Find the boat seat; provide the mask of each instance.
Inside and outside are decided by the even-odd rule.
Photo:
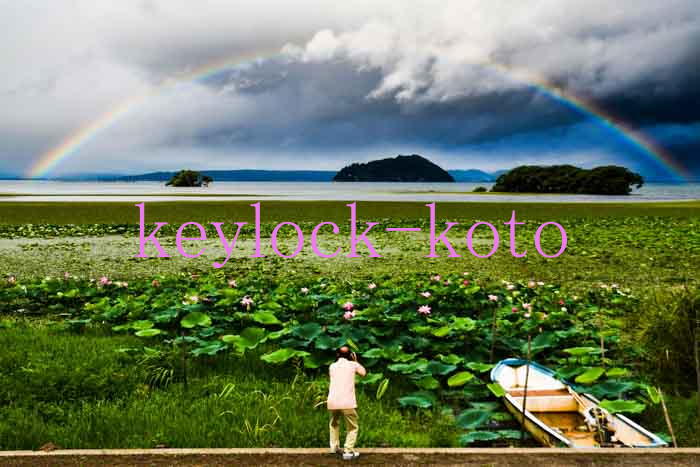
[[[569,394],[567,388],[556,388],[552,389],[548,388],[543,389],[537,388],[528,388],[527,393],[528,398],[532,396],[532,397],[543,396],[568,396]],[[507,392],[511,395],[515,397],[520,397],[524,396],[525,392],[524,388],[512,388]]]
[[[530,396],[530,391],[528,391],[528,396],[526,402],[526,410],[530,412],[577,412],[579,407],[575,398],[571,394],[561,395],[548,395]],[[517,397],[513,397],[515,403],[520,407],[522,407],[523,401],[522,395]]]

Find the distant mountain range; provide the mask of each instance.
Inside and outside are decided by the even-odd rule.
[[[296,170],[292,171],[282,170],[203,170],[202,173],[210,176],[216,181],[240,181],[261,182],[265,181],[304,182],[328,182],[332,181],[337,172],[331,171]],[[496,178],[508,170],[501,170],[491,173],[475,169],[466,170],[450,170],[446,171],[458,182],[494,182]],[[168,181],[176,172],[171,172],[155,172],[137,175],[101,176],[98,180],[109,181]]]
[[[255,170],[243,169],[241,170],[204,170],[200,172],[211,176],[215,181],[233,181],[262,182],[266,181],[287,182],[331,182],[337,171],[307,170]],[[119,182],[154,181],[167,182],[177,171],[160,171],[135,175],[94,173],[90,174],[81,174],[47,177],[46,179],[61,181],[96,181]],[[492,172],[488,172],[476,169],[456,169],[446,171],[452,176],[456,182],[491,183],[508,170],[500,170]],[[671,179],[649,175],[644,177],[646,183],[672,183],[678,181]],[[8,173],[0,173],[0,180],[21,180],[26,179],[20,175]],[[700,177],[696,177],[693,181],[700,182]]]
[[[212,177],[215,181],[235,181],[258,182],[270,181],[287,182],[328,182],[332,181],[337,172],[333,171],[309,170],[256,170],[242,169],[240,170],[202,170],[201,172]],[[125,182],[152,181],[167,182],[177,171],[159,171],[135,175],[115,174],[82,174],[48,177],[48,179],[60,181],[104,181],[115,182],[120,181]],[[450,170],[446,171],[458,182],[494,182],[500,174],[507,172],[507,170],[501,170],[491,173],[475,169],[466,170]],[[21,180],[23,177],[10,174],[0,174],[0,180]]]
[[[208,175],[214,179],[214,182],[221,181],[240,181],[257,182],[268,181],[291,182],[324,182],[331,181],[336,172],[330,171],[298,170],[201,170],[202,175]],[[168,181],[176,172],[155,172],[138,175],[125,175],[112,177],[111,180],[116,181]],[[101,180],[110,180],[102,178]]]

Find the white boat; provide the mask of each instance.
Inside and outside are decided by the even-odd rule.
[[[498,383],[505,391],[503,398],[506,407],[534,438],[545,446],[554,447],[588,448],[595,447],[666,447],[667,443],[657,436],[620,414],[610,414],[599,406],[599,401],[590,394],[578,394],[564,381],[558,379],[553,371],[536,363],[513,358],[500,361],[491,371],[491,380]],[[527,391],[524,385],[527,377]]]

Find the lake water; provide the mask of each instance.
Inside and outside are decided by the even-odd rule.
[[[689,200],[700,200],[700,183],[676,184],[649,183],[629,196],[567,195],[551,195],[479,194],[469,193],[477,186],[491,187],[490,183],[380,183],[288,182],[216,182],[207,188],[178,188],[166,187],[162,182],[72,182],[23,180],[19,181],[0,180],[0,201],[31,201],[35,202],[62,201],[139,201],[250,200],[268,199],[274,200],[427,201],[530,202],[635,202]]]

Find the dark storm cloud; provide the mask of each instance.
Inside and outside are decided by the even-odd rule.
[[[443,103],[427,101],[411,105],[401,103],[390,97],[370,98],[366,97],[381,83],[382,75],[378,70],[359,70],[351,62],[337,61],[322,64],[275,61],[267,61],[259,66],[221,73],[206,80],[207,85],[218,91],[225,90],[241,95],[252,96],[262,102],[272,95],[279,113],[271,117],[265,104],[259,118],[266,117],[262,125],[251,125],[247,130],[238,125],[204,129],[199,135],[201,142],[229,142],[228,127],[233,135],[245,133],[246,142],[267,145],[270,141],[292,137],[296,144],[321,147],[338,146],[350,142],[354,145],[370,145],[387,142],[410,142],[449,146],[486,141],[514,133],[531,131],[576,122],[580,116],[534,89],[526,87],[455,99]]]

